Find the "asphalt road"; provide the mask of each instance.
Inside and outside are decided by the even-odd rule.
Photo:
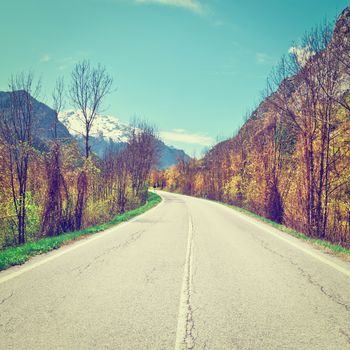
[[[26,264],[0,273],[0,349],[151,349],[260,349],[350,349],[350,264],[315,249],[307,244],[236,212],[220,204],[178,195],[162,193],[164,200],[160,205],[132,221],[32,260]]]

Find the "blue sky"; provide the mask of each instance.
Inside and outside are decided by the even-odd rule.
[[[333,20],[350,2],[343,0],[118,0],[62,0],[58,1],[40,0],[0,0],[1,63],[0,68],[0,90],[6,90],[11,74],[30,69],[42,77],[43,85],[41,99],[50,104],[51,91],[57,76],[64,75],[68,84],[71,69],[77,61],[87,58],[93,63],[102,62],[114,78],[116,91],[106,100],[104,113],[114,115],[126,122],[135,117],[144,118],[156,125],[161,135],[167,143],[183,148],[191,155],[199,155],[205,147],[230,136],[242,125],[245,116],[259,101],[267,76],[282,54],[287,53],[293,42],[298,42],[305,31],[326,18]],[[68,100],[66,108],[71,107]]]

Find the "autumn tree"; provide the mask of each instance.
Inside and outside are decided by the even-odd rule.
[[[36,82],[32,73],[22,73],[12,77],[9,86],[10,90],[9,95],[9,100],[6,106],[2,106],[5,110],[0,121],[1,138],[5,141],[10,173],[10,180],[12,196],[17,219],[18,243],[21,244],[25,243],[26,233],[26,205],[29,163],[31,159],[32,148],[35,118],[34,97],[38,96],[40,89],[40,82]]]
[[[64,104],[64,83],[63,78],[58,78],[52,95],[54,115],[52,125],[53,139],[50,143],[50,149],[45,158],[47,177],[47,192],[42,221],[42,232],[44,235],[53,236],[57,235],[66,230],[73,229],[71,222],[71,213],[70,209],[71,205],[70,196],[68,192],[67,187],[62,171],[62,166],[61,141],[58,136],[57,128],[59,123],[58,116],[62,109]],[[64,201],[65,203],[65,210],[64,210]]]
[[[126,212],[125,211],[127,200],[127,189],[129,177],[128,168],[128,155],[129,157],[128,149],[124,149],[117,151],[115,155],[116,171],[117,198],[118,212],[122,213]]]
[[[123,147],[118,147],[114,144],[112,144],[105,153],[104,158],[104,178],[105,186],[107,190],[108,194],[111,199],[111,207],[122,214],[125,210],[127,201],[127,193],[130,175],[129,176],[128,157],[128,150],[127,146]]]
[[[127,147],[128,169],[130,175],[133,193],[137,197],[141,199],[141,202],[145,202],[147,198],[145,196],[148,186],[149,177],[152,169],[157,163],[159,156],[159,151],[156,132],[154,127],[144,122],[136,121],[130,133]]]

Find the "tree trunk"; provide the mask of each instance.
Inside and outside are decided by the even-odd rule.
[[[86,203],[87,187],[87,175],[85,171],[82,171],[78,178],[77,185],[77,190],[78,194],[76,206],[75,211],[75,228],[78,230],[82,228],[83,220],[83,211]]]

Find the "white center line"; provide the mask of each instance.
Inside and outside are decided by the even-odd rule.
[[[176,335],[175,350],[183,350],[193,348],[194,344],[194,338],[192,333],[193,329],[193,325],[191,304],[192,282],[192,272],[193,250],[193,226],[191,216],[189,216],[189,221],[188,236],[186,257],[184,269],[180,299],[178,317],[177,330]]]

